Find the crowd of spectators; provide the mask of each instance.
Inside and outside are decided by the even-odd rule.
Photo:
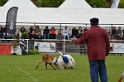
[[[88,30],[86,27],[80,27],[82,26],[76,27],[75,26],[71,29],[69,29],[68,26],[64,26],[64,28],[60,30],[61,29],[57,29],[53,26],[51,27],[45,26],[44,29],[39,29],[41,28],[37,25],[38,26],[33,27],[35,26],[30,26],[29,29],[27,29],[23,26],[20,26],[22,27],[18,30],[22,33],[26,32],[28,35],[27,39],[32,39],[30,40],[39,39],[66,39],[70,40],[69,39],[74,37],[76,38],[79,38],[82,34],[82,32]],[[118,27],[112,26],[114,27],[110,27],[112,28],[108,30],[110,31],[107,30],[110,37],[110,40],[124,40],[124,28],[123,30],[120,26]],[[5,38],[6,26],[0,26],[0,38],[4,39]]]
[[[124,40],[124,29],[123,29],[119,26],[118,28],[114,26],[112,28],[111,26],[111,31],[110,29],[108,33],[110,37],[110,40]]]

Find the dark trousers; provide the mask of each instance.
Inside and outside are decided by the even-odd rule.
[[[107,71],[105,63],[105,60],[96,60],[94,61],[89,61],[90,68],[90,72],[91,82],[99,82],[99,79],[98,79],[100,75],[100,82],[108,82]]]

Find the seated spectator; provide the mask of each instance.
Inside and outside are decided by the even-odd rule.
[[[29,35],[29,39],[33,40],[37,38],[36,37],[35,31],[31,31],[33,32]]]
[[[121,38],[123,34],[122,33],[121,27],[119,26],[117,30],[117,32],[116,36],[117,40],[121,40],[123,38]]]
[[[35,34],[36,33],[40,32],[41,33],[40,27],[37,25],[35,28],[34,32],[35,30]]]
[[[36,35],[36,39],[42,39],[42,36],[40,32],[37,32]]]
[[[50,35],[50,39],[56,39],[56,31],[54,27],[51,27],[49,34]]]
[[[49,29],[47,25],[43,31],[43,38],[45,39],[49,39]]]
[[[117,33],[116,27],[112,27],[111,33],[113,34],[111,35],[116,35]]]
[[[78,31],[75,26],[74,28],[73,26],[72,31],[71,39],[72,38],[74,38],[72,37],[77,38]]]
[[[64,37],[64,39],[70,39],[70,36],[69,31],[66,25],[63,30],[63,33],[62,33]]]

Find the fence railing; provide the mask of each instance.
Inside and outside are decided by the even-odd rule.
[[[61,51],[65,53],[75,53],[86,54],[86,51],[87,49],[85,44],[75,45],[73,41],[72,40],[68,40],[62,39],[64,40],[50,39],[39,39],[41,40],[35,39],[36,40],[25,39],[24,43],[27,45],[27,49],[30,50],[34,50],[38,49],[39,51],[46,52],[52,52],[57,53],[55,52]],[[124,52],[123,53],[124,49],[124,40],[110,40],[111,45],[113,42],[115,46],[115,52],[112,53],[116,53],[116,52],[120,54],[123,54]],[[14,45],[19,46],[19,40],[17,39],[0,39],[0,44],[12,44],[14,47]],[[50,51],[51,43],[54,48],[53,50],[51,49]]]

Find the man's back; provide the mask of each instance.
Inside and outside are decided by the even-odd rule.
[[[109,51],[109,47],[110,45],[108,35],[106,31],[104,30],[106,29],[100,28],[100,27],[96,25],[97,26],[92,26],[89,30],[85,31],[83,35],[79,40],[80,41],[76,41],[79,43],[83,43],[86,42],[88,51],[87,50],[89,60],[104,60],[106,55],[108,55]]]

